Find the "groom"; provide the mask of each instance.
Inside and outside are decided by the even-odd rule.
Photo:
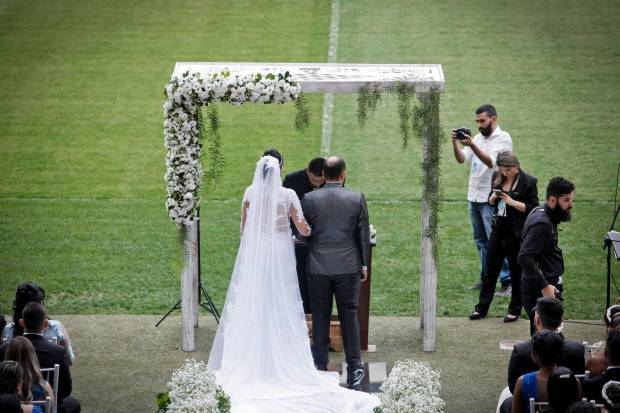
[[[306,271],[308,275],[313,324],[313,359],[318,370],[326,370],[328,362],[329,330],[334,294],[342,329],[343,341],[347,364],[347,383],[349,388],[360,390],[364,372],[361,356],[358,317],[358,307],[360,282],[366,280],[369,251],[369,233],[368,214],[364,195],[344,188],[346,177],[346,169],[344,160],[333,155],[325,161],[324,172],[326,182],[323,187],[305,195],[302,201],[302,207],[307,221],[313,229],[309,240],[310,248],[306,264]]]

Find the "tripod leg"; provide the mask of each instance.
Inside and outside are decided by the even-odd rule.
[[[179,300],[156,324],[155,327],[158,327],[163,321],[168,316],[175,310],[180,309],[181,300]]]
[[[200,282],[199,287],[201,292],[204,297],[206,302],[201,304],[203,307],[212,313],[217,323],[219,324],[220,316],[220,314],[215,306],[215,305],[204,286]],[[206,305],[206,307],[203,306]]]

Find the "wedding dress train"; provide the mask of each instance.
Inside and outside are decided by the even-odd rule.
[[[215,373],[219,383],[231,397],[232,413],[267,413],[372,412],[380,403],[378,397],[361,392],[346,389],[340,386],[337,373],[317,371],[313,362],[296,272],[296,264],[289,223],[292,219],[302,232],[308,230],[295,192],[281,186],[279,164],[275,158],[267,156],[258,161],[252,184],[245,192],[242,210],[242,236],[221,319],[209,358],[209,366]]]

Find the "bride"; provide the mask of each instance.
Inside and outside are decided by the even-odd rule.
[[[241,240],[221,319],[209,358],[209,366],[216,374],[218,382],[231,397],[232,413],[349,412],[372,412],[380,403],[376,396],[343,388],[339,384],[337,373],[320,372],[314,366],[297,279],[294,250],[291,238],[291,220],[302,235],[309,236],[312,230],[305,221],[297,195],[293,190],[281,187],[280,166],[276,157],[264,156],[258,161],[251,186],[246,189],[243,200],[241,223]]]

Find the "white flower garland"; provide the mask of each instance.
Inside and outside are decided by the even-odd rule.
[[[231,77],[229,72],[217,73],[203,79],[200,74],[186,72],[180,78],[175,75],[165,87],[166,100],[163,106],[164,112],[164,132],[167,168],[165,176],[167,197],[166,204],[170,218],[178,225],[187,225],[196,219],[198,207],[200,203],[199,189],[203,173],[200,158],[202,146],[199,132],[200,126],[197,121],[197,116],[201,106],[219,102],[226,102],[234,104],[253,103],[284,103],[297,100],[301,89],[288,72],[284,74],[251,75],[242,77],[238,76]]]
[[[445,402],[439,397],[440,386],[440,373],[434,370],[426,364],[410,360],[398,361],[393,368],[389,376],[381,387],[382,392],[381,396],[381,412],[386,413],[444,413]]]
[[[168,384],[170,391],[169,393],[170,401],[166,411],[169,413],[223,413],[219,407],[220,401],[222,397],[227,398],[221,387],[216,383],[216,378],[213,372],[210,371],[206,363],[193,360],[186,360],[184,365],[172,374],[171,380]],[[229,399],[224,411],[228,411],[230,406]]]

